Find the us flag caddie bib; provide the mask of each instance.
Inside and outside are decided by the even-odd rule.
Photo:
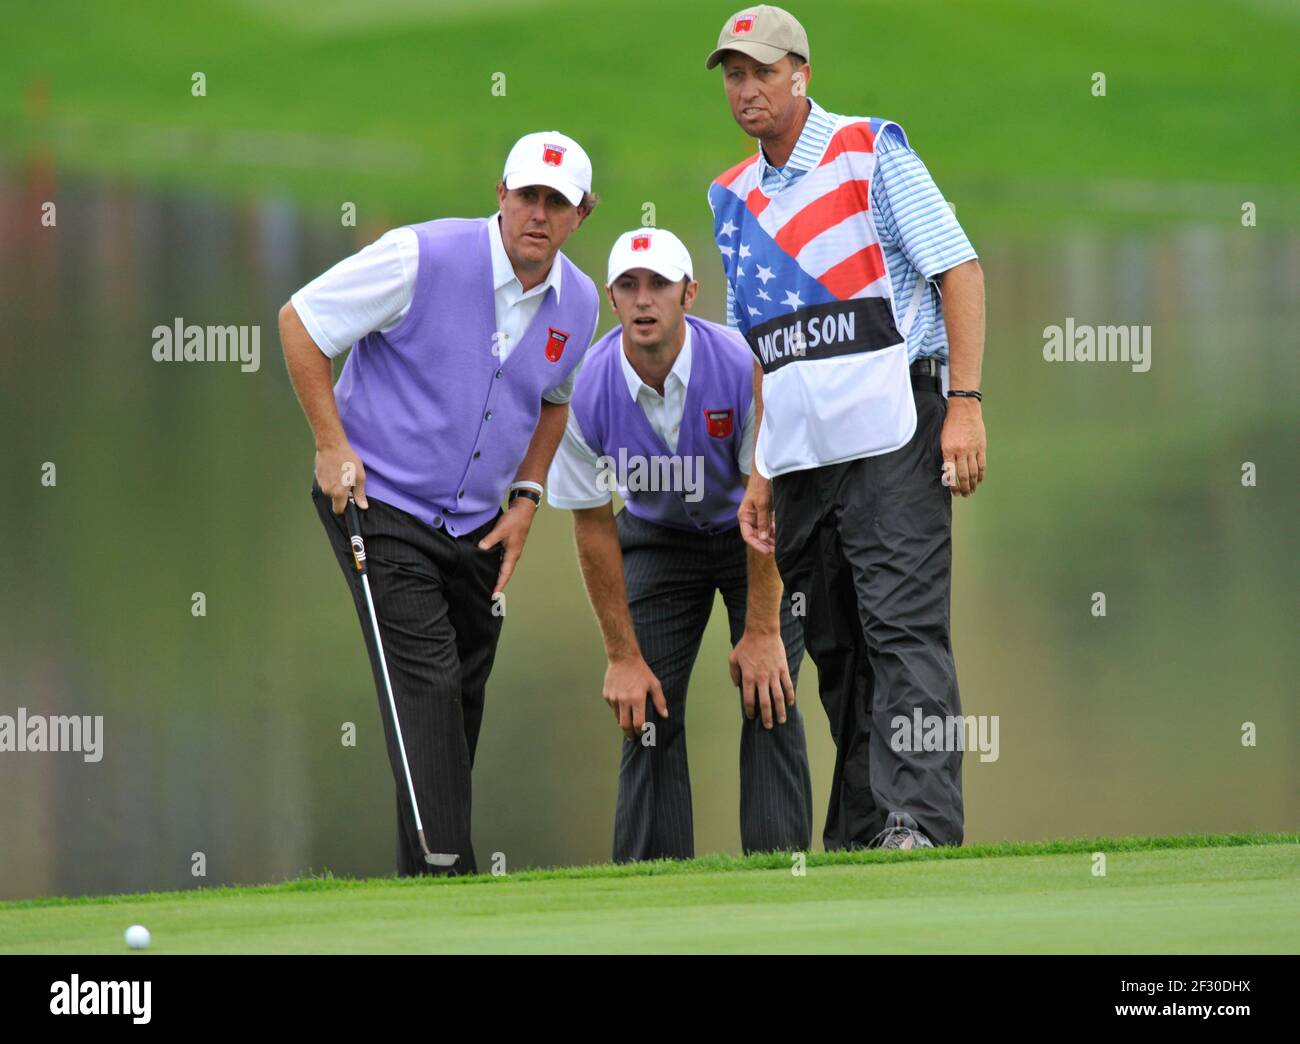
[[[870,184],[877,171],[876,138],[887,127],[902,128],[882,119],[831,115],[835,128],[815,165],[798,180],[769,196],[762,188],[757,154],[719,176],[709,188],[716,240],[735,299],[736,320],[762,370],[763,413],[756,455],[758,469],[770,476],[888,452],[907,444],[916,429],[916,411],[911,389],[905,340],[922,299],[923,281],[913,288],[905,316],[900,314],[870,207]]]

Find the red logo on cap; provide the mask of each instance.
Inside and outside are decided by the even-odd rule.
[[[631,241],[631,249],[634,251],[641,251],[648,250],[650,246],[650,235],[635,235]]]
[[[751,14],[735,18],[732,30],[733,34],[740,34],[750,32],[753,28],[754,18]]]
[[[705,409],[705,414],[708,434],[712,437],[721,439],[730,436],[733,431],[734,409],[716,410]]]
[[[555,166],[561,166],[563,155],[566,150],[564,146],[545,144],[543,152],[543,162],[548,165]]]
[[[567,332],[561,331],[548,327],[548,338],[545,349],[546,358],[553,364],[560,359],[569,336]]]

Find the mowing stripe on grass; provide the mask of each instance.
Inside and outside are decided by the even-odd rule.
[[[448,887],[528,881],[665,876],[791,868],[792,853],[775,852],[747,856],[713,855],[687,860],[661,860],[636,863],[526,869],[498,877],[485,874],[450,877],[389,878],[360,879],[335,876],[329,872],[272,884],[102,896],[52,897],[0,902],[0,911],[41,907],[165,901],[284,893],[332,891],[368,887],[378,882],[401,887]],[[861,850],[805,853],[807,867],[873,864],[910,860],[922,861],[1052,855],[1103,852],[1107,854],[1158,850],[1300,844],[1300,832],[1251,834],[1197,834],[1157,837],[1084,838],[1028,842],[1000,842],[956,848],[944,847],[908,851]]]

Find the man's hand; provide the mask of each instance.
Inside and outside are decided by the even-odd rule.
[[[331,498],[333,514],[340,515],[345,511],[349,492],[353,492],[358,507],[364,510],[369,506],[364,494],[365,470],[360,458],[346,440],[339,443],[318,447],[315,458],[315,478],[322,491]]]
[[[941,447],[944,464],[944,483],[965,498],[972,494],[985,477],[986,463],[986,437],[980,401],[966,397],[948,398],[948,409],[941,435]]]
[[[775,548],[775,523],[772,504],[771,481],[755,471],[749,478],[744,496],[738,510],[741,534],[746,543],[762,554],[771,555]]]
[[[504,554],[494,591],[494,595],[503,591],[510,579],[523,550],[537,506],[532,500],[526,497],[517,497],[488,534],[479,541],[479,550],[489,550],[499,544],[504,545]]]
[[[786,652],[780,634],[776,632],[756,632],[748,628],[727,658],[733,683],[741,688],[745,716],[752,721],[757,711],[761,716],[764,728],[772,729],[774,720],[779,725],[787,721],[786,706],[795,703],[795,689],[789,673]]]
[[[641,656],[637,655],[610,661],[604,680],[602,695],[611,708],[620,728],[628,739],[634,742],[640,737],[646,719],[645,708],[648,694],[660,718],[669,718],[667,704],[660,683]]]

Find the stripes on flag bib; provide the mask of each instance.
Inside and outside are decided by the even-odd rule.
[[[875,139],[890,120],[833,115],[836,126],[818,163],[798,180],[771,196],[762,191],[757,154],[716,178],[709,190],[717,242],[735,299],[737,324],[762,368],[763,414],[755,461],[768,476],[889,452],[907,444],[916,429],[916,411],[911,389],[905,338],[922,301],[923,279],[913,288],[906,315],[900,315],[869,204],[870,182],[876,171]]]

